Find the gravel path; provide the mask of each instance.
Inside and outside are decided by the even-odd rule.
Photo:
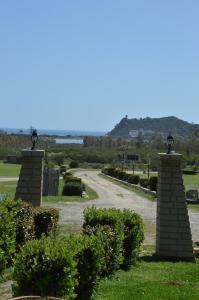
[[[90,201],[78,202],[68,202],[63,203],[59,202],[54,204],[50,203],[47,205],[57,207],[60,211],[60,223],[75,226],[81,226],[83,222],[83,211],[86,207],[90,207],[93,205],[99,208],[108,208],[113,207],[121,209],[126,208],[132,209],[136,212],[141,215],[144,220],[145,226],[145,244],[155,244],[156,212],[156,202],[152,202],[146,199],[139,196],[133,192],[115,184],[109,181],[102,177],[98,176],[99,171],[83,170],[76,173],[76,175],[82,178],[84,182],[97,192],[99,197],[98,199]],[[199,242],[199,211],[189,210],[189,214],[192,231],[192,234],[194,242]]]

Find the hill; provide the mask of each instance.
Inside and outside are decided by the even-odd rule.
[[[166,136],[170,131],[174,135],[183,136],[187,136],[197,131],[199,134],[199,124],[192,124],[173,116],[158,118],[151,118],[149,117],[137,119],[135,118],[130,119],[129,120],[127,116],[121,120],[107,135],[113,137],[126,137],[124,138],[136,137],[140,134],[146,137],[148,136],[152,136],[156,134],[160,134]]]

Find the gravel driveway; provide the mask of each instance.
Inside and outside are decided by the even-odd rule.
[[[78,202],[68,202],[63,203],[59,202],[54,204],[50,203],[48,205],[53,206],[60,209],[60,223],[75,226],[81,226],[83,222],[83,211],[86,207],[90,207],[93,205],[99,208],[108,208],[113,207],[121,209],[126,208],[132,209],[136,212],[141,215],[144,220],[145,226],[145,244],[155,244],[156,211],[156,202],[152,202],[146,199],[139,196],[133,192],[115,184],[98,175],[100,171],[83,170],[76,173],[77,176],[82,178],[84,182],[97,192],[99,197],[98,199],[90,201]],[[199,241],[199,212],[193,210],[189,210],[189,214],[192,231],[192,234],[194,242]]]

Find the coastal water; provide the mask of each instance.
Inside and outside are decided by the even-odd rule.
[[[83,131],[67,130],[63,130],[45,129],[37,129],[39,135],[43,135],[60,136],[60,137],[65,136],[103,136],[107,133],[106,132],[100,131]],[[17,128],[0,128],[0,130],[7,132],[9,134],[30,134],[30,129],[26,129],[22,128],[23,129]]]

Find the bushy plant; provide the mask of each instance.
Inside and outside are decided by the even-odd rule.
[[[140,178],[140,185],[145,188],[148,188],[149,186],[149,179],[144,178]]]
[[[3,251],[0,249],[0,277],[2,273],[5,268],[6,264],[5,256]]]
[[[22,202],[19,204],[19,208],[16,215],[16,240],[17,248],[19,248],[24,245],[27,241],[34,239],[35,235],[34,220],[33,208],[31,204],[26,202]]]
[[[113,177],[115,173],[115,168],[111,167],[107,168],[105,168],[102,170],[102,174],[103,173],[106,175],[112,176]]]
[[[69,165],[70,168],[78,168],[79,166],[78,162],[76,161],[71,161]]]
[[[67,171],[67,167],[65,165],[61,165],[60,168],[60,174],[62,174],[66,172]]]
[[[81,196],[83,191],[83,187],[81,183],[79,182],[67,182],[64,186],[63,188],[62,195],[75,196],[75,195],[80,196]]]
[[[112,247],[111,267],[109,267],[109,269],[110,273],[119,268],[120,265],[123,261],[123,257],[122,253],[123,251],[122,247],[124,235],[123,231],[123,227],[121,215],[119,210],[113,208],[109,209],[98,209],[94,207],[90,208],[86,208],[84,211],[84,215],[83,232],[87,234],[92,233],[96,234],[98,231],[99,226],[109,226],[111,229],[110,235],[112,234],[113,238],[109,246]]]
[[[118,170],[116,177],[121,180],[124,180],[126,175],[126,172],[122,171],[123,170]]]
[[[64,243],[60,241],[58,243],[54,239],[42,237],[40,240],[34,240],[26,244],[18,254],[14,266],[14,280],[16,281],[16,285],[12,288],[15,296],[24,295],[39,295],[45,297],[49,296],[56,297],[62,297],[65,299],[74,299],[75,293],[75,288],[77,284],[77,272],[76,263],[73,257],[74,255],[72,249],[65,247]]]
[[[8,265],[12,264],[16,249],[16,227],[15,223],[18,204],[18,202],[12,200],[6,199],[0,202],[0,250],[2,254],[2,257],[4,257],[7,266]]]
[[[82,179],[81,181],[81,178],[74,176],[64,176],[65,183],[72,182],[77,182],[81,183]]]
[[[59,212],[57,209],[53,208],[37,207],[38,208],[34,208],[34,222],[35,236],[36,238],[40,238],[42,234],[48,235],[56,230],[59,218]]]
[[[132,184],[138,184],[140,180],[140,179],[139,175],[134,175],[130,174],[127,181]]]
[[[127,209],[123,209],[125,210],[121,211],[123,223],[124,225],[124,232],[123,251],[124,259],[123,264],[123,268],[127,268],[131,266],[136,260],[139,254],[141,244],[142,244],[144,237],[143,223],[141,218],[139,215],[132,211]]]
[[[158,177],[156,176],[152,176],[151,178],[150,176],[149,182],[149,186],[150,190],[154,191],[158,191],[157,190]]]
[[[87,235],[71,236],[66,239],[66,247],[71,249],[73,252],[77,267],[78,275],[78,283],[76,289],[77,299],[88,299],[92,296],[93,292],[97,285],[99,279],[99,275],[104,265],[104,250],[99,239],[95,236],[85,236]]]

